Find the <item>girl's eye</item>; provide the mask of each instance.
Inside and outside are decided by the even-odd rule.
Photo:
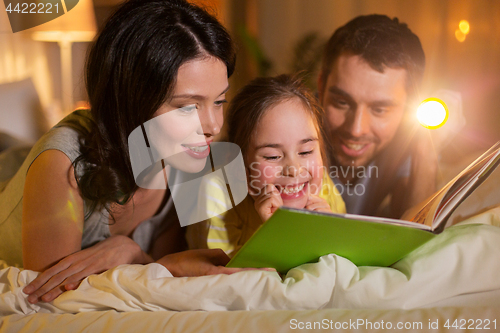
[[[228,100],[225,99],[221,100],[215,101],[215,105],[217,106],[221,106],[226,103],[228,102],[226,101]]]
[[[281,157],[279,156],[264,156],[264,159],[267,160],[277,160]]]
[[[300,152],[299,155],[303,156],[308,155],[313,153],[313,150],[309,150],[311,151]]]

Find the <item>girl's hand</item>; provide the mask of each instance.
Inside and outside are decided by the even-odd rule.
[[[327,201],[324,199],[318,196],[310,194],[308,198],[308,200],[306,204],[305,209],[322,212],[332,213],[332,211]]]
[[[232,274],[238,272],[249,270],[257,270],[257,268],[229,268],[224,266],[229,262],[230,258],[220,249],[199,249],[195,250],[190,250],[167,255],[156,262],[167,268],[174,277],[199,276],[221,274]],[[275,269],[269,268],[262,268],[258,270],[275,271]]]
[[[269,184],[261,189],[261,193],[256,195],[252,195],[252,192],[249,193],[254,197],[255,203],[254,201],[255,208],[263,222],[267,221],[277,209],[283,205],[283,202],[280,193],[276,187],[272,184]]]
[[[148,255],[141,250],[138,244],[128,237],[120,235],[115,235],[104,240],[89,248],[71,254],[43,272],[34,280],[23,289],[24,293],[28,294],[28,302],[35,304],[40,300],[50,302],[67,290],[73,290],[77,288],[82,280],[92,274],[98,274],[122,264],[137,263],[149,263],[153,261]]]

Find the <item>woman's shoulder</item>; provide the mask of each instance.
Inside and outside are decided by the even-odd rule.
[[[93,120],[90,109],[83,108],[79,108],[69,114],[57,123],[52,129],[59,128],[72,128],[78,132],[85,131],[91,131],[91,127],[93,122]]]
[[[90,130],[92,120],[91,119],[89,110],[79,109],[65,117],[43,136],[34,146],[30,154],[31,159],[33,161],[42,153],[48,150],[56,150],[60,151],[66,155],[72,163],[73,163],[80,154],[80,137]]]
[[[0,158],[2,165],[12,165],[7,171],[3,170],[0,179],[5,186],[13,181],[17,173],[21,187],[24,182],[25,177],[34,162],[42,153],[48,152],[44,155],[54,155],[58,156],[51,165],[56,167],[61,164],[55,161],[66,161],[68,165],[76,160],[80,154],[80,131],[78,129],[90,128],[90,114],[88,110],[77,110],[63,119],[45,134],[31,147],[26,145],[13,148],[3,152]],[[53,151],[57,151],[63,154],[58,154]]]

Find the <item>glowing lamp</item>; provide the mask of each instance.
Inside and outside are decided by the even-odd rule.
[[[437,98],[432,97],[426,99],[421,103],[417,109],[417,118],[421,125],[429,129],[436,129],[444,125],[448,118],[449,112],[447,107],[445,103],[441,100]]]
[[[461,20],[459,23],[459,29],[463,34],[467,35],[469,33],[470,29],[470,25],[468,21],[466,20]]]

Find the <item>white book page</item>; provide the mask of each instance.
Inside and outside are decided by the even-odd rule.
[[[417,223],[410,221],[394,219],[369,216],[362,215],[348,214],[344,214],[344,217],[351,219],[363,221],[379,223],[406,226],[419,229],[426,230],[430,230],[431,228],[429,226],[422,224]]]
[[[404,214],[403,219],[407,219],[413,222],[428,225],[432,231],[439,229],[439,227],[449,215],[460,203],[464,199],[468,196],[470,190],[475,186],[479,184],[486,178],[485,174],[490,168],[495,167],[500,157],[500,142],[498,142],[472,163],[458,175],[442,188],[420,204],[410,209]]]
[[[479,185],[485,178],[485,172],[490,168],[497,163],[500,158],[500,150],[497,150],[475,165],[465,170],[457,177],[453,181],[453,185],[448,189],[446,194],[440,201],[433,216],[433,221],[432,225],[434,230],[442,223],[444,218],[448,216],[461,202],[464,199],[470,194],[474,187]]]

